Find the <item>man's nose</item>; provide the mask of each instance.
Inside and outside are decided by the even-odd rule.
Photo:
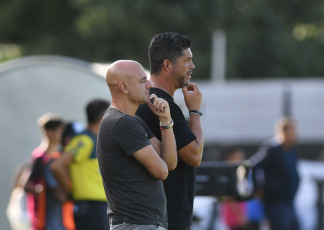
[[[191,69],[195,69],[195,65],[192,61],[191,64]]]
[[[146,88],[150,89],[151,87],[152,89],[152,84],[150,80],[148,80],[146,86]]]

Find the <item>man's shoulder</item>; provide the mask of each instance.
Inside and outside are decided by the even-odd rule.
[[[149,89],[150,94],[154,93],[155,94],[157,95],[158,93],[158,95],[165,94],[167,93],[165,92],[161,89],[159,88],[153,87]]]
[[[43,155],[44,153],[45,155],[45,152],[42,148],[38,146],[39,147],[36,147],[33,151],[31,156],[32,160],[33,160]]]
[[[126,114],[115,108],[111,107],[110,106],[104,115],[103,120],[106,121],[115,121],[125,116]]]
[[[144,122],[145,123],[141,117],[137,115],[133,116],[125,114],[124,116],[116,117],[116,120],[115,118],[113,124],[110,128],[111,134],[122,133],[123,135],[125,131],[126,132],[131,130],[138,129],[141,125],[142,127]]]
[[[272,139],[269,139],[265,141],[261,144],[261,148],[270,149],[276,148],[280,146],[280,142],[279,144],[278,141],[274,138],[270,138]]]
[[[120,111],[116,109],[113,108],[108,110],[108,113],[105,114],[103,118],[100,126],[103,127],[107,128],[111,130],[115,128],[116,127],[130,125],[128,124],[132,122],[132,116],[131,116]]]
[[[73,156],[77,154],[78,153],[80,149],[87,147],[91,147],[94,145],[94,141],[90,136],[83,133],[74,137],[68,145],[64,148],[64,152],[67,152],[73,155]]]
[[[273,138],[267,140],[263,142],[262,142],[257,152],[252,156],[251,156],[250,160],[252,164],[253,165],[257,165],[261,162],[265,161],[266,160],[271,156],[273,151],[271,150],[274,148],[278,145],[276,142],[277,141]]]
[[[74,139],[71,139],[75,142],[77,142],[83,140],[91,140],[90,134],[89,136],[87,133],[82,133],[78,135],[72,138]]]
[[[163,90],[159,88],[150,88],[150,94],[155,94],[157,97],[162,98],[168,101],[172,101],[173,103],[173,99],[172,96],[168,94],[168,93]]]
[[[127,126],[138,122],[139,118],[138,116],[133,116],[129,115],[125,114],[127,115],[118,118],[117,123],[120,125]]]

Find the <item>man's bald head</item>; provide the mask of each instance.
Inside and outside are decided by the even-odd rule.
[[[106,75],[106,80],[107,84],[111,90],[115,87],[118,86],[119,82],[123,81],[127,82],[134,72],[141,70],[145,71],[141,64],[135,61],[131,60],[120,60],[111,64],[108,69]]]
[[[106,81],[110,91],[112,98],[113,104],[125,104],[127,101],[134,104],[141,104],[148,100],[148,90],[151,86],[151,83],[147,80],[147,76],[143,67],[140,63],[132,60],[120,60],[111,64],[107,71],[106,77]]]
[[[283,141],[283,144],[286,145],[291,145],[297,141],[297,131],[295,122],[292,118],[288,117],[282,117],[276,122],[275,129],[276,134],[281,141]]]

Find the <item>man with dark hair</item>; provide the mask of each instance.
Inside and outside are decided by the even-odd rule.
[[[168,103],[164,100],[153,95],[148,95],[151,84],[148,80],[143,67],[137,62],[130,60],[122,60],[112,63],[107,72],[106,79],[112,98],[111,106],[106,112],[99,129],[97,148],[100,168],[109,205],[108,212],[111,223],[111,229],[117,230],[162,230],[167,228],[166,201],[162,182],[168,175],[168,171],[174,169],[177,164],[176,144],[172,128],[173,124]],[[144,121],[139,117],[135,115],[138,106],[146,102],[152,112],[158,117],[161,142],[154,136]]]
[[[42,116],[37,120],[42,133],[42,140],[41,145],[34,150],[32,156],[33,162],[30,175],[27,181],[24,185],[24,188],[27,193],[27,204],[29,216],[31,217],[31,228],[34,230],[46,229],[51,230],[60,230],[73,229],[74,225],[73,217],[72,219],[71,216],[72,211],[65,208],[69,205],[67,201],[67,196],[54,178],[49,169],[51,163],[55,158],[59,157],[58,147],[60,144],[63,131],[65,126],[62,117],[58,115],[47,113]]]
[[[261,193],[266,215],[270,225],[271,230],[299,230],[299,225],[294,206],[294,198],[295,198],[299,183],[299,174],[297,170],[297,154],[294,146],[297,139],[297,135],[296,126],[294,120],[288,117],[283,117],[276,122],[275,129],[275,137],[263,143],[259,151],[254,155],[250,159],[254,166],[255,175],[256,179],[257,191]]]
[[[99,171],[99,167],[97,159],[96,148],[97,135],[100,123],[105,111],[109,106],[108,101],[97,99],[92,101],[87,105],[86,109],[88,124],[86,130],[74,137],[68,145],[64,149],[63,153],[60,158],[54,161],[51,165],[51,169],[53,173],[66,192],[70,192],[74,201],[75,209],[74,215],[76,230],[83,230],[93,229],[104,230],[108,229],[109,223],[107,219],[107,204],[101,176]]]
[[[182,56],[185,49],[189,49],[191,46],[191,42],[188,37],[174,33],[162,33],[157,35],[153,38],[149,47],[148,53],[150,61],[150,69],[151,75],[160,73],[162,69],[164,60],[167,59],[174,63],[176,62],[176,59]]]
[[[69,142],[70,144],[71,139],[82,132],[84,129],[84,125],[78,122],[72,121],[73,122],[68,122],[65,127],[65,129],[62,135],[62,148],[64,148]]]
[[[195,67],[192,61],[192,53],[190,49],[191,43],[189,37],[175,33],[162,33],[154,36],[150,43],[148,51],[151,69],[151,75],[150,80],[153,86],[150,90],[150,94],[156,94],[159,98],[163,98],[169,103],[171,116],[174,121],[174,133],[177,146],[178,160],[178,164],[175,170],[169,173],[168,177],[164,182],[164,187],[167,199],[168,223],[168,229],[173,230],[189,229],[192,223],[193,203],[195,194],[196,172],[196,167],[200,165],[203,153],[204,140],[201,125],[200,118],[202,114],[200,110],[202,99],[202,95],[196,84],[190,82],[192,72]],[[153,114],[148,105],[144,104],[139,107],[137,113],[148,125],[156,137],[161,141],[161,136],[158,117]],[[178,88],[182,88],[185,103],[189,111],[189,126],[179,106],[175,104],[173,97],[175,92]]]
[[[107,101],[99,99],[95,99],[88,103],[88,105],[86,107],[87,120],[89,124],[96,123],[97,121],[102,119],[104,113],[104,109],[107,109],[107,105],[109,108],[109,105]]]

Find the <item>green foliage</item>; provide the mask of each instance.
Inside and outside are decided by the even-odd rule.
[[[192,49],[196,66],[193,77],[201,79],[209,79],[211,71],[211,37],[214,29],[222,29],[226,32],[227,40],[227,63],[226,74],[228,79],[239,78],[250,78],[314,76],[320,76],[324,71],[324,66],[320,63],[324,52],[324,23],[323,19],[324,9],[324,0],[289,0],[285,1],[273,0],[206,0],[202,1],[190,0],[49,0],[2,0],[0,4],[0,44],[4,45],[9,44],[19,48],[19,52],[12,56],[8,55],[0,61],[14,58],[18,55],[53,54],[70,56],[93,62],[110,62],[120,59],[135,59],[148,68],[147,47],[150,40],[154,34],[167,31],[175,31],[188,35],[192,40]],[[0,50],[0,56],[4,57],[4,49]]]

